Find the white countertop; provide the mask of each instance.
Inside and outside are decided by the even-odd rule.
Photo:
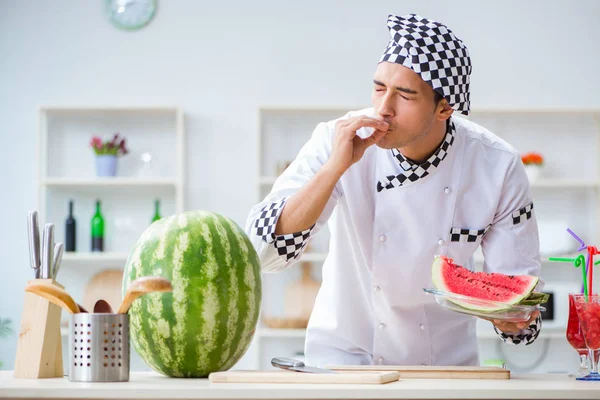
[[[322,384],[234,384],[212,383],[206,379],[177,379],[165,377],[153,372],[132,372],[128,383],[72,383],[66,378],[31,380],[14,379],[12,371],[0,371],[0,398],[47,398],[80,399],[107,398],[112,400],[123,399],[379,399],[578,399],[600,399],[600,382],[586,382],[576,381],[564,374],[512,374],[511,380],[428,380],[421,379],[405,380],[379,385],[348,384],[344,385]]]

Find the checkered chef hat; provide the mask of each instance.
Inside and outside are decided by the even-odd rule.
[[[469,86],[472,67],[468,50],[461,40],[456,37],[453,32],[441,23],[413,14],[403,16],[388,15],[387,24],[391,39],[379,62],[385,61],[400,64],[411,69],[415,72],[436,91],[447,99],[451,107],[465,115],[469,115],[470,105],[470,95]]]

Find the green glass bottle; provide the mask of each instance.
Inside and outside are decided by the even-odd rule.
[[[160,206],[160,200],[156,199],[155,202],[155,211],[154,215],[152,219],[152,223],[160,219],[161,219],[160,210],[159,212]]]
[[[91,226],[92,252],[100,252],[104,251],[104,219],[101,212],[100,207],[100,200],[96,200],[96,211],[93,217],[91,222]]]

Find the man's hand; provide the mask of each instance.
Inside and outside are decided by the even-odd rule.
[[[490,319],[486,318],[481,318],[491,322],[496,328],[504,333],[509,333],[514,334],[527,327],[536,320],[540,313],[539,311],[535,311],[531,316],[529,320],[524,322],[520,322],[516,323],[499,320]]]
[[[382,120],[366,116],[358,116],[344,120],[339,120],[336,124],[332,153],[328,161],[330,165],[340,176],[352,165],[361,159],[366,149],[377,142],[384,137],[389,127],[388,123]],[[357,135],[356,131],[364,127],[370,127],[375,129],[372,135],[364,139]]]

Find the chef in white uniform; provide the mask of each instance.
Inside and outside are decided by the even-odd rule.
[[[375,69],[371,108],[350,112],[336,120],[320,123],[292,163],[276,181],[269,195],[251,210],[246,229],[260,257],[264,273],[281,271],[300,261],[308,241],[327,223],[331,234],[329,252],[323,266],[323,279],[306,332],[305,352],[307,364],[319,366],[335,364],[456,365],[478,365],[476,318],[443,309],[422,288],[432,287],[431,268],[435,255],[445,255],[469,269],[474,269],[473,252],[481,245],[485,260],[484,271],[539,276],[541,266],[537,224],[529,185],[519,153],[509,144],[483,127],[458,116],[453,112],[469,115],[469,81],[472,66],[467,48],[444,24],[413,14],[403,16],[390,15],[387,22],[391,39]],[[539,312],[529,322],[520,324],[491,321],[501,340],[514,344],[529,344],[537,338],[541,328]]]

